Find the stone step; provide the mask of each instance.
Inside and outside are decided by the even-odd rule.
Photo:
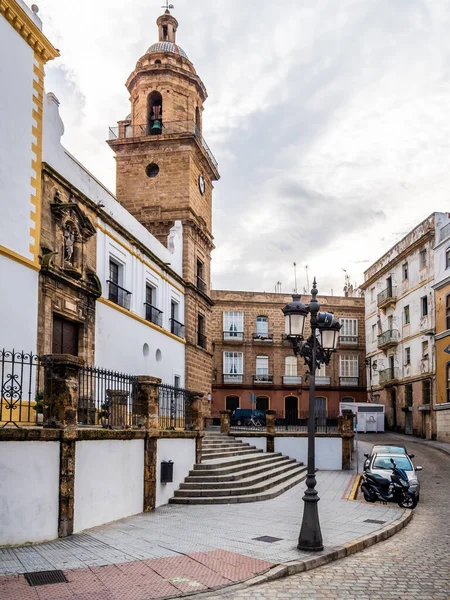
[[[229,443],[220,442],[214,443],[207,443],[203,442],[202,447],[203,449],[212,450],[210,449],[231,448],[238,448],[249,447],[250,445],[247,441],[247,443],[240,442],[234,443],[233,442]]]
[[[232,449],[226,452],[226,449],[218,451],[202,451],[202,461],[206,461],[214,459],[230,457],[237,456],[243,456],[256,453],[262,453],[263,451],[262,449],[258,449],[250,446],[250,447],[238,450]]]
[[[202,470],[191,470],[187,479],[200,482],[211,482],[215,481],[219,482],[234,481],[247,477],[251,474],[257,475],[277,465],[280,467],[289,462],[295,462],[295,459],[291,459],[286,456],[277,456],[269,460],[257,460],[242,464],[231,468],[227,467],[223,469],[200,471]]]
[[[286,473],[296,468],[299,464],[294,459],[290,459],[281,463],[275,463],[275,465],[268,465],[256,472],[251,469],[239,474],[235,479],[230,480],[230,475],[227,479],[218,481],[216,477],[207,478],[187,477],[184,483],[180,484],[180,489],[187,490],[196,490],[201,489],[205,490],[216,489],[229,489],[243,487],[263,482],[275,475]]]
[[[241,470],[241,465],[245,465],[256,461],[260,463],[264,461],[269,461],[277,457],[282,457],[282,453],[264,453],[260,452],[240,457],[230,457],[218,459],[194,465],[194,471],[196,474],[200,471],[210,472],[211,470],[220,469],[223,474]]]
[[[222,504],[243,503],[267,500],[278,496],[303,481],[306,477],[306,470],[304,467],[290,478],[283,482],[263,492],[257,493],[250,493],[242,495],[221,496],[195,497],[190,496],[186,497],[174,497],[169,500],[169,503],[180,504]]]

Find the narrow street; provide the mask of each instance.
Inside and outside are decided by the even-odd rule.
[[[450,456],[442,451],[422,443],[411,437],[385,434],[360,436],[363,442],[404,443],[409,453],[415,453],[414,464],[423,466],[424,470],[419,476],[421,484],[421,500],[414,512],[414,518],[408,526],[392,538],[353,556],[312,571],[258,586],[242,591],[215,593],[207,597],[243,600],[291,600],[442,600],[450,598]]]

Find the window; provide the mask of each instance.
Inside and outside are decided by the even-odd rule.
[[[198,338],[197,342],[199,346],[206,349],[207,345],[207,342],[205,334],[205,319],[203,315],[199,314],[198,313],[197,320],[197,328]]]
[[[126,290],[122,287],[124,272],[123,266],[111,259],[109,260],[109,279],[107,282],[109,286],[109,292],[108,296],[109,300],[125,308],[130,309],[131,293]]]
[[[223,352],[223,363],[224,383],[236,383],[234,382],[242,383],[243,369],[243,352]]]
[[[206,294],[207,292],[207,286],[205,281],[204,272],[204,266],[203,262],[198,259],[197,260],[197,288],[202,292]]]
[[[358,359],[358,355],[341,355],[339,358],[339,369],[340,385],[358,385],[359,366]]]
[[[408,279],[408,263],[404,263],[402,266],[403,281]]]
[[[316,377],[326,377],[326,365],[322,363],[319,369],[316,369]]]
[[[449,403],[450,403],[450,363],[448,363],[446,367],[446,376],[447,380],[446,393],[446,402]]]
[[[155,307],[156,301],[156,289],[147,282],[146,287],[145,307],[146,319],[147,320],[161,327],[162,327],[162,311],[161,311]]]
[[[406,325],[410,324],[410,312],[409,305],[408,305],[404,307],[404,325]]]
[[[448,248],[447,249],[445,255],[445,267],[446,269],[450,268],[450,247]]]
[[[223,314],[223,328],[224,340],[243,341],[244,335],[244,313],[236,311],[225,311]]]
[[[171,333],[179,337],[184,338],[184,326],[179,320],[179,304],[175,300],[171,300],[171,320],[170,318],[171,326]]]
[[[419,252],[419,268],[421,269],[425,267],[427,263],[427,253],[425,249]]]
[[[372,341],[376,341],[377,337],[377,326],[378,325],[374,324],[372,326]]]
[[[339,333],[339,340],[341,344],[357,344],[358,338],[358,320],[355,318],[341,318],[340,321],[342,327]]]
[[[225,410],[229,410],[233,413],[238,407],[239,409],[240,400],[239,402],[239,397],[235,396],[227,396],[225,400]]]
[[[343,397],[341,401],[343,402],[350,403],[355,402],[355,399],[352,397]]]
[[[163,40],[167,41],[168,39],[168,27],[167,25],[163,25],[162,27],[163,35]]]
[[[411,361],[410,358],[410,347],[406,347],[405,350],[405,365],[409,365]]]
[[[285,359],[285,375],[288,376],[297,376],[297,357],[295,356],[287,356]]]
[[[447,330],[450,329],[450,295],[449,293],[446,297],[446,328]]]
[[[422,400],[423,404],[430,404],[431,398],[431,381],[429,380],[424,380],[422,383]]]
[[[422,317],[428,315],[428,300],[427,296],[425,296],[421,298],[421,313]]]
[[[256,381],[269,381],[269,360],[268,356],[256,356]]]
[[[256,410],[259,410],[264,412],[268,410],[269,410],[269,398],[267,397],[257,397],[256,400]]]
[[[422,357],[424,358],[428,358],[428,341],[423,341],[422,344]]]
[[[268,336],[268,318],[263,316],[258,316],[256,319],[256,336],[262,338],[267,338]]]
[[[175,375],[174,378],[174,387],[179,389],[181,386],[181,377],[179,375]]]
[[[325,397],[316,397],[315,400],[315,415],[316,419],[326,419],[327,405],[327,401]]]
[[[412,384],[408,384],[406,385],[405,386],[405,406],[409,408],[410,407],[412,407],[413,401],[413,389]]]
[[[375,300],[375,287],[372,287],[370,291],[370,296],[371,302],[374,302]]]

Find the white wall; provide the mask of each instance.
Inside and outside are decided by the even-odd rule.
[[[323,470],[342,470],[342,438],[337,438],[315,437],[316,468]],[[275,448],[275,452],[280,452],[307,465],[307,449],[308,441],[307,437],[274,437]]]
[[[23,544],[29,542],[39,542],[56,538],[58,534],[59,461],[59,442],[0,442],[0,546],[10,544]]]
[[[265,453],[267,449],[267,438],[265,437],[240,437],[235,439],[243,442],[244,443],[248,443],[251,445],[249,446],[254,446],[259,449],[262,449]]]
[[[156,500],[156,507],[167,504],[170,498],[174,496],[175,491],[188,475],[190,470],[192,470],[195,463],[196,455],[196,439],[157,439],[157,460],[156,473],[157,477]],[[162,484],[160,481],[161,477],[161,462],[170,460],[174,461],[173,476],[173,483]]]
[[[0,255],[0,277],[6,291],[0,294],[0,348],[28,352],[36,352],[37,330],[38,290],[38,273],[10,259]]]
[[[74,533],[96,526],[142,512],[143,508],[144,463],[144,440],[101,440],[76,442],[75,472],[74,515]]]
[[[31,177],[36,175],[31,166],[32,160],[36,158],[32,151],[32,126],[37,124],[32,118],[33,102],[33,71],[34,61],[32,49],[4,17],[0,15],[0,76],[2,93],[0,93],[0,149],[0,245],[5,247],[29,259],[34,259],[29,247],[31,241],[30,228],[33,224],[30,218],[32,189],[30,183]]]

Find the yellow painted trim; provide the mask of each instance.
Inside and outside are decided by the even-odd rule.
[[[40,271],[40,265],[27,258],[22,256],[15,252],[5,247],[0,245],[0,255],[4,256],[29,268],[36,271]]]
[[[98,223],[96,225],[97,228],[125,249],[129,253],[136,258],[154,272],[160,277],[171,285],[175,289],[184,295],[185,291],[181,288],[174,284],[173,281],[166,277],[159,271],[150,263],[144,259],[128,245],[119,238],[104,227]]]
[[[14,0],[0,0],[0,12],[10,24],[23,38],[26,42],[34,51],[38,58],[39,62],[42,60],[46,62],[59,56],[59,52],[51,43],[28,15]]]
[[[353,501],[356,500],[357,491],[362,477],[361,475],[357,475],[354,482],[348,498],[348,499]]]
[[[187,341],[150,322],[136,314],[106,299],[107,298],[100,297],[97,301],[122,313],[127,316],[132,318],[137,321],[167,336],[185,345]]]
[[[31,167],[35,172],[35,176],[31,178],[31,186],[35,189],[30,198],[31,207],[30,212],[30,237],[33,241],[29,247],[30,252],[34,255],[34,263],[39,264],[39,253],[41,222],[41,201],[42,192],[41,188],[42,170],[42,155],[43,117],[43,94],[32,94],[33,109],[32,110],[32,116],[36,122],[36,126],[32,126],[32,135],[37,139],[35,144],[32,140],[31,147],[32,151],[37,157],[31,160]],[[35,51],[34,59],[38,64],[33,66],[33,72],[38,76],[39,84],[43,89],[44,69],[44,65]],[[37,81],[33,80],[33,87],[36,88]]]

